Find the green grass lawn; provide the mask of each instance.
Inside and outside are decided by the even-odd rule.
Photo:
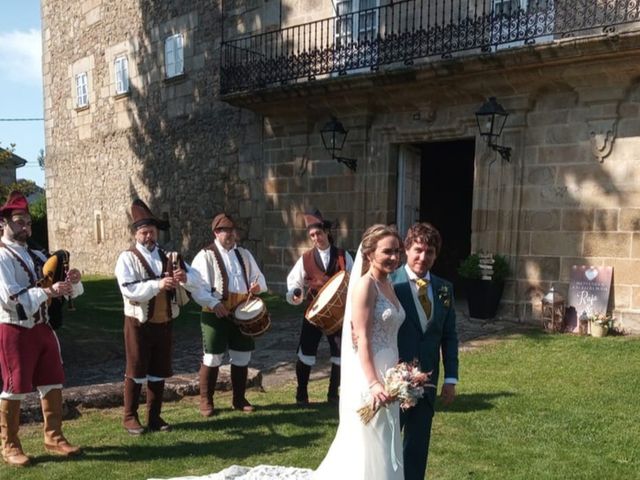
[[[88,276],[83,278],[85,293],[74,300],[76,311],[68,311],[65,305],[64,312],[64,323],[62,329],[64,335],[74,337],[85,338],[90,331],[98,332],[108,341],[115,339],[120,343],[122,339],[123,307],[122,299],[115,277],[93,276]],[[282,297],[268,293],[259,296],[264,300],[271,315],[275,316],[300,315],[301,307],[295,307],[286,303]],[[199,331],[199,320],[201,308],[192,300],[181,311],[179,320],[175,322],[174,328],[179,330],[195,328]]]
[[[622,337],[593,338],[536,334],[513,336],[461,355],[462,376],[458,399],[452,407],[439,410],[434,423],[430,462],[430,479],[631,479],[640,477],[640,427],[637,410],[640,381],[639,339]],[[86,411],[79,419],[66,422],[65,428],[69,438],[85,447],[86,453],[82,458],[66,461],[46,455],[42,447],[40,427],[29,426],[22,429],[25,449],[37,461],[31,469],[19,470],[0,467],[0,478],[33,479],[58,478],[101,478],[119,479],[209,474],[233,464],[254,465],[264,463],[316,468],[324,455],[337,427],[336,410],[326,405],[318,405],[308,411],[290,405],[293,385],[268,392],[251,392],[249,399],[261,408],[253,415],[230,412],[228,395],[218,395],[216,399],[221,413],[212,419],[203,419],[197,414],[195,397],[167,404],[165,418],[175,426],[173,432],[133,438],[126,435],[120,426],[120,410]],[[314,382],[315,397],[321,397],[326,387],[325,382]]]
[[[449,408],[440,407],[433,424],[429,479],[445,480],[474,479],[640,479],[640,426],[638,411],[640,388],[640,337],[608,337],[601,339],[531,332],[500,338],[474,350],[461,352],[461,381],[456,402]],[[231,464],[254,465],[263,463],[315,468],[320,463],[334,436],[337,423],[337,410],[321,403],[308,410],[292,406],[293,384],[266,392],[250,392],[249,400],[260,408],[251,416],[229,410],[229,394],[215,394],[220,414],[209,420],[198,416],[196,397],[165,405],[164,418],[175,426],[173,432],[149,434],[139,438],[129,437],[120,426],[121,409],[83,411],[80,418],[65,422],[65,431],[71,441],[85,447],[85,454],[78,459],[64,460],[44,453],[40,424],[21,428],[24,450],[35,459],[32,467],[21,470],[0,466],[0,479],[138,479],[184,475],[203,475],[222,470]],[[62,334],[121,341],[121,300],[112,279],[96,278],[86,281],[86,295],[78,301],[78,311],[65,320],[67,327]],[[326,391],[326,382],[312,382],[312,396],[321,399]],[[291,311],[276,296],[266,300],[283,315]],[[91,318],[83,318],[87,329],[76,332],[80,314],[91,310]],[[197,328],[197,322],[178,322],[176,328]],[[192,305],[189,315],[197,316],[197,309]]]

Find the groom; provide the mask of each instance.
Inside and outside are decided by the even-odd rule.
[[[444,382],[441,392],[443,403],[449,405],[455,398],[458,373],[458,341],[456,329],[452,284],[429,273],[441,249],[442,241],[439,231],[429,223],[418,223],[409,228],[404,244],[407,260],[392,276],[395,291],[406,313],[406,319],[399,331],[398,340],[400,361],[411,362],[417,359],[422,372],[432,372],[431,383],[437,385],[441,352],[444,368]],[[425,476],[436,391],[432,388],[426,388],[424,396],[417,405],[401,413],[401,427],[403,431],[403,448],[405,480],[423,480]]]

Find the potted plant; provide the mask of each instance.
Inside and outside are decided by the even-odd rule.
[[[608,332],[611,327],[613,318],[611,316],[604,313],[599,312],[595,312],[588,315],[587,317],[591,327],[591,336],[596,337],[602,337],[607,336]]]
[[[497,254],[489,255],[480,253],[471,253],[459,266],[458,273],[463,279],[463,285],[466,293],[470,317],[482,319],[494,318],[501,300],[505,279],[510,275],[510,268],[506,257]],[[484,269],[480,265],[488,257],[493,260],[491,272],[483,274]],[[483,276],[490,276],[492,279],[483,279]]]

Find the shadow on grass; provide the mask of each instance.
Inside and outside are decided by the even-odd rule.
[[[147,462],[160,459],[206,458],[230,459],[235,460],[257,455],[265,455],[277,453],[292,449],[298,449],[303,445],[307,445],[319,439],[323,435],[308,433],[284,436],[273,432],[267,432],[261,433],[251,432],[246,435],[233,437],[227,435],[204,442],[188,442],[177,440],[170,445],[130,445],[95,447],[85,447],[85,460],[109,462],[115,461],[138,462]]]
[[[444,406],[440,400],[438,399],[436,406],[436,411],[451,413],[465,413],[478,411],[489,410],[494,408],[492,401],[499,398],[516,396],[514,392],[504,392],[485,393],[463,394],[457,395],[454,402],[448,406]]]
[[[338,413],[337,408],[326,404],[319,404],[305,408],[289,404],[271,404],[256,406],[260,415],[258,425],[255,414],[216,415],[210,420],[201,420],[176,424],[171,425],[176,430],[196,431],[200,430],[207,431],[213,427],[217,430],[223,430],[227,432],[236,432],[254,429],[259,426],[266,427],[270,425],[283,425],[310,428],[326,425],[334,420],[337,424]]]
[[[235,460],[258,455],[268,455],[308,446],[323,438],[327,429],[334,431],[337,423],[337,412],[330,407],[303,409],[292,405],[275,405],[260,407],[261,416],[238,414],[216,416],[210,419],[177,423],[172,424],[172,431],[168,433],[148,433],[141,437],[139,443],[84,448],[86,460],[109,462],[113,461],[144,462],[153,460],[192,457],[209,457]],[[205,441],[185,441],[180,439],[199,437],[207,433],[211,434]],[[160,440],[151,446],[150,441],[156,439]]]

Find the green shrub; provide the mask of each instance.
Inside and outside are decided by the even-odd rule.
[[[464,278],[473,279],[481,279],[480,258],[478,253],[472,253],[464,260],[461,263],[457,270],[459,275]],[[510,274],[510,269],[508,261],[505,256],[494,254],[493,257],[494,260],[492,281],[497,282],[503,282]]]

